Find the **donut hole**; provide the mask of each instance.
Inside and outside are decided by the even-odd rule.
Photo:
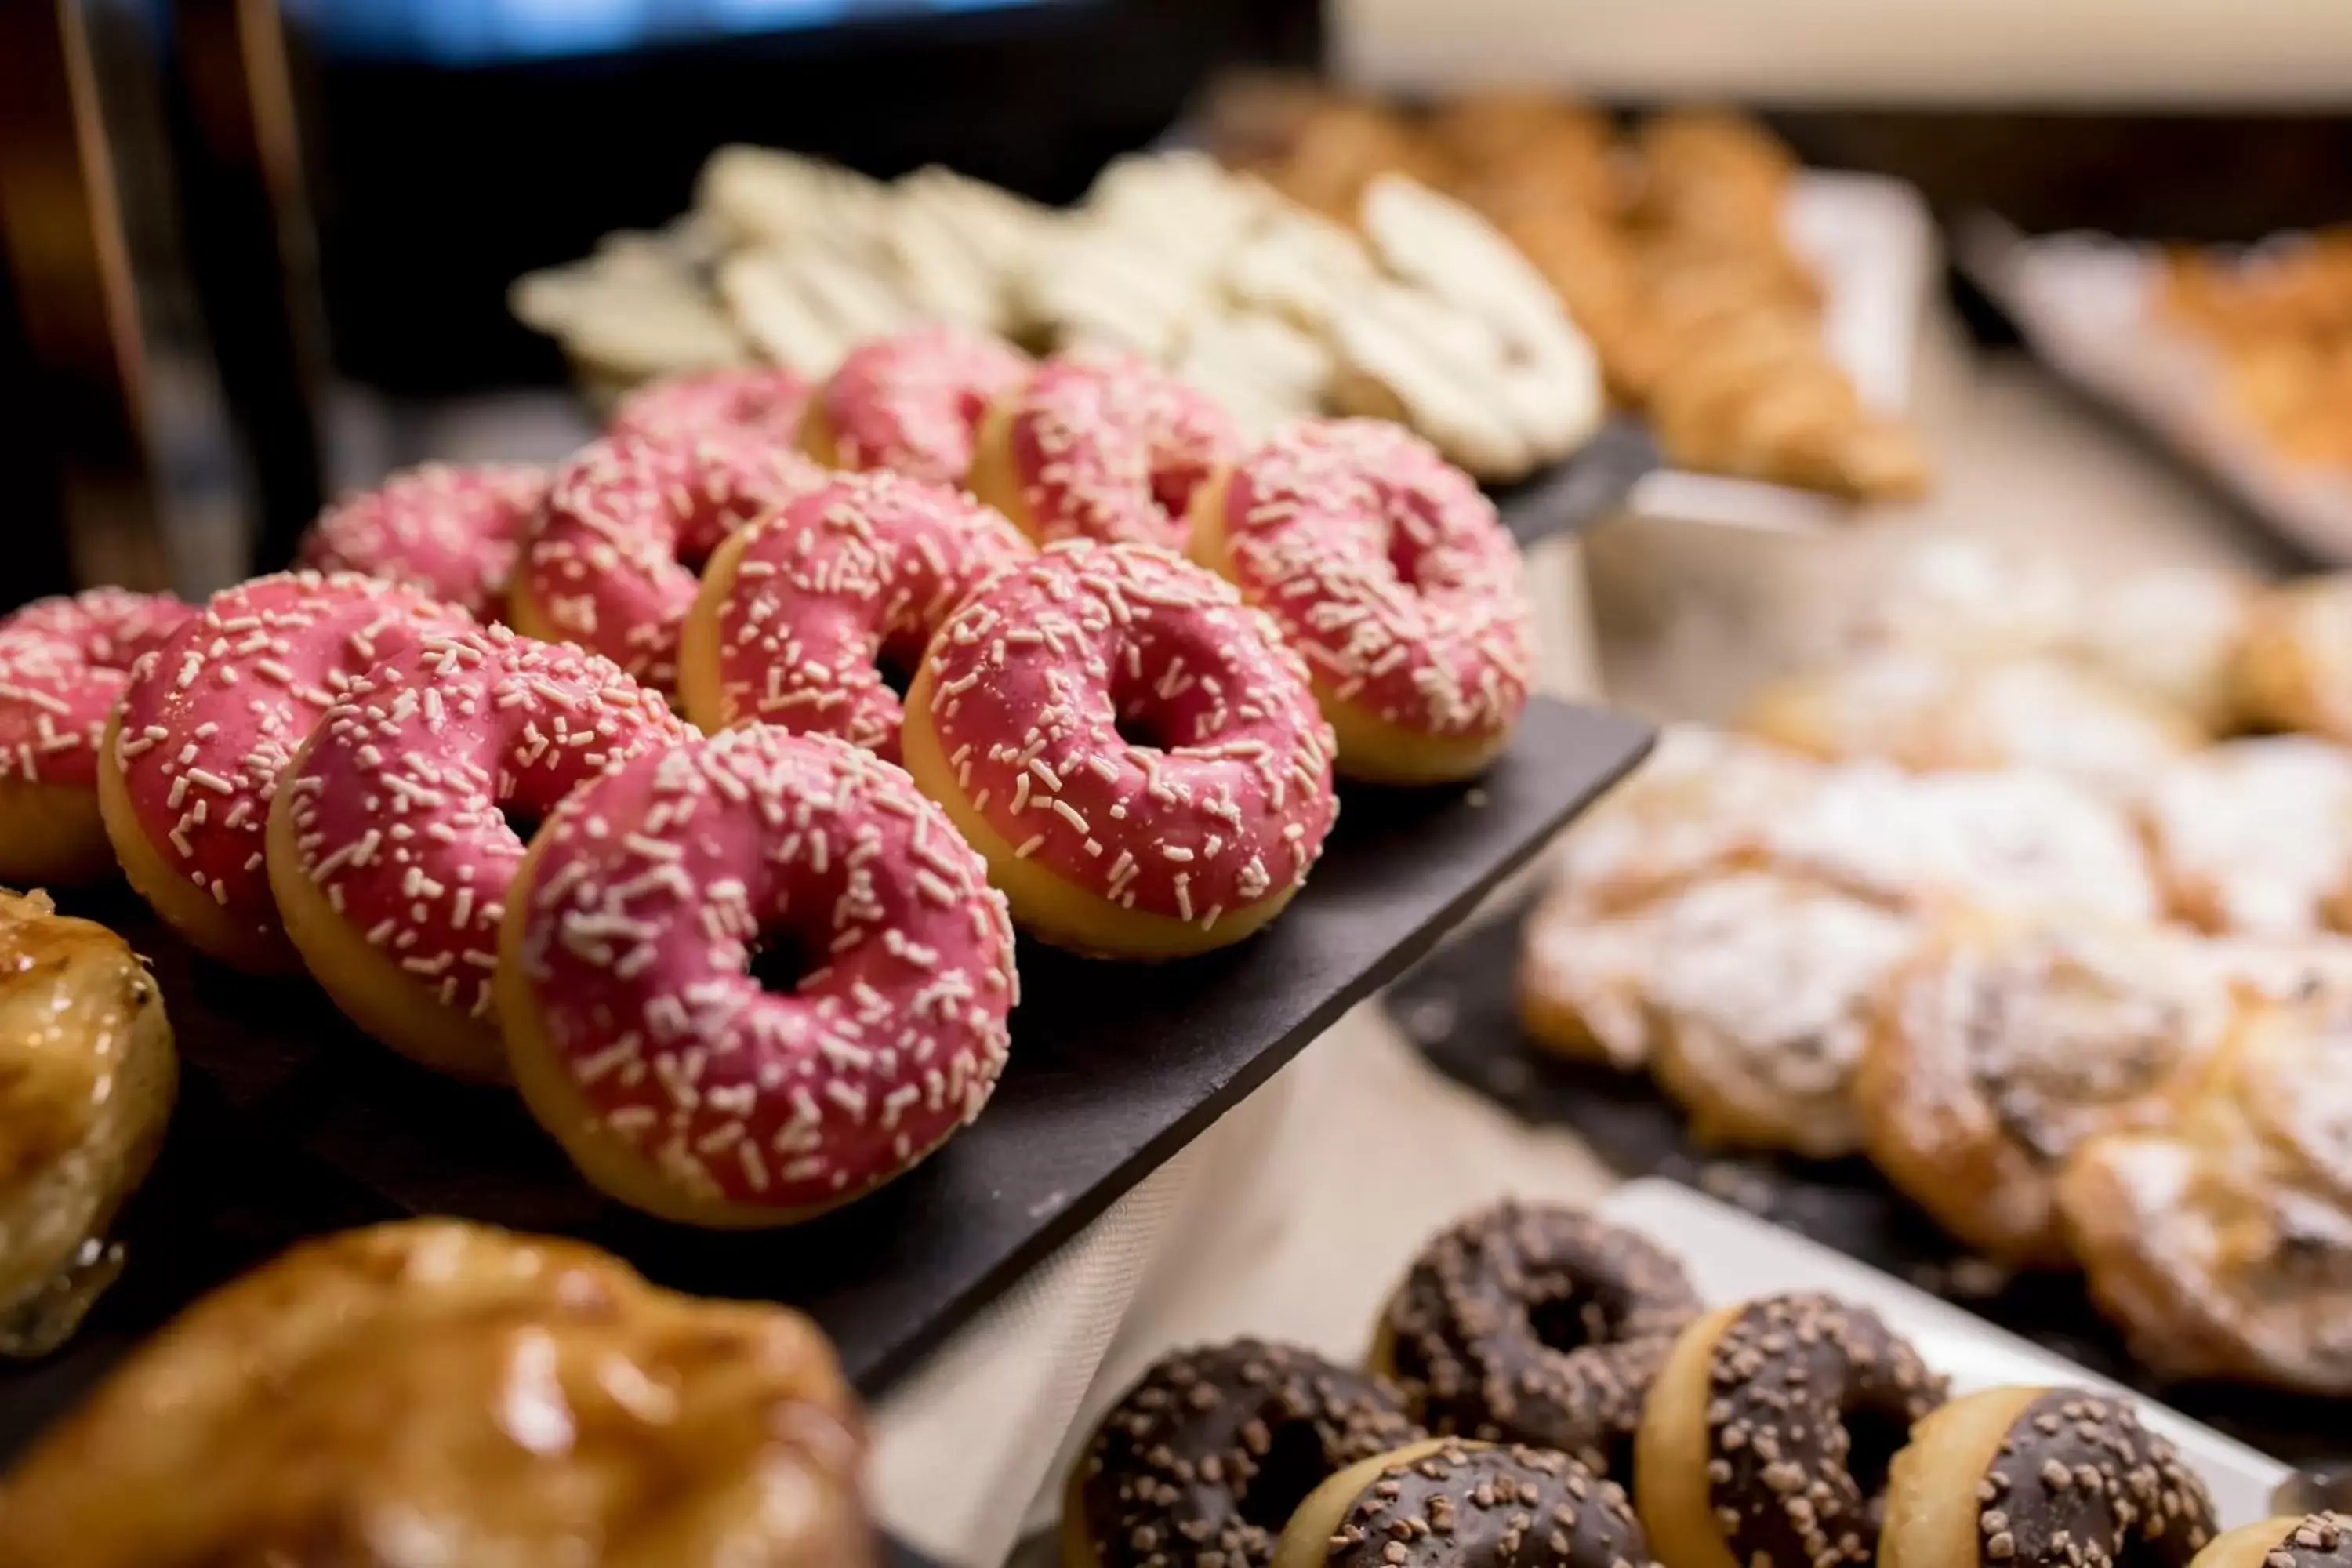
[[[1612,1336],[1612,1317],[1604,1302],[1591,1292],[1572,1290],[1531,1302],[1526,1310],[1529,1329],[1547,1349],[1567,1354],[1594,1344],[1606,1342]]]
[[[1171,717],[1161,706],[1147,699],[1139,702],[1118,705],[1116,715],[1116,730],[1122,741],[1132,746],[1148,749],[1167,750],[1184,743],[1182,737],[1173,731],[1169,721]]]
[[[913,637],[885,639],[877,648],[871,661],[884,685],[903,703],[920,668],[926,648],[922,642]]]
[[[499,808],[500,815],[519,841],[527,847],[532,842],[543,821],[543,813],[524,802],[509,800],[499,802]]]
[[[1903,1412],[1867,1406],[1844,1412],[1842,1421],[1850,1443],[1844,1463],[1863,1499],[1872,1500],[1872,1515],[1875,1519],[1887,1482],[1892,1459],[1910,1440],[1911,1427]]]
[[[779,995],[793,994],[806,977],[819,967],[814,950],[794,931],[786,928],[762,929],[750,945],[745,966],[748,975],[767,993]]]
[[[1273,1535],[1278,1535],[1302,1503],[1332,1470],[1321,1439],[1310,1421],[1285,1421],[1271,1432],[1269,1447],[1239,1500],[1242,1521]]]
[[[1388,531],[1387,559],[1398,583],[1406,588],[1417,590],[1423,586],[1422,574],[1429,552],[1423,541],[1416,535],[1414,528],[1404,522],[1394,522]]]

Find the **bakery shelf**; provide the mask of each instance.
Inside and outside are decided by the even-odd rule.
[[[45,1362],[0,1369],[0,1458],[85,1387],[131,1343],[205,1288],[302,1235],[407,1214],[442,1214],[583,1237],[620,1254],[657,1281],[702,1293],[785,1300],[808,1310],[833,1337],[853,1378],[872,1396],[1263,1082],[1349,1007],[1400,973],[1646,751],[1650,731],[1629,719],[1538,699],[1504,758],[1475,785],[1413,792],[1349,786],[1327,856],[1293,907],[1263,934],[1226,951],[1165,965],[1113,965],[1024,944],[1012,1065],[980,1120],[907,1179],[812,1225],[777,1232],[721,1235],[670,1226],[625,1211],[583,1184],[510,1094],[436,1079],[360,1037],[307,981],[248,979],[197,960],[118,889],[79,910],[110,921],[154,961],[182,1045],[187,1091],[163,1163],[121,1226],[130,1257],[123,1277],[72,1346]]]

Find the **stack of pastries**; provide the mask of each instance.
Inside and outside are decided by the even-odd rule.
[[[1338,810],[1335,778],[1423,786],[1475,778],[1506,750],[1529,695],[1533,636],[1517,549],[1475,480],[1406,431],[1381,420],[1304,420],[1247,442],[1216,402],[1138,357],[1104,351],[1034,360],[997,338],[935,325],[861,342],[821,385],[762,368],[658,382],[625,400],[605,434],[552,468],[427,466],[331,507],[302,546],[308,568],[239,584],[198,606],[104,589],[0,619],[0,881],[73,883],[121,873],[192,948],[239,970],[307,971],[362,1031],[436,1072],[514,1086],[593,1186],[677,1223],[731,1228],[793,1224],[851,1201],[911,1169],[983,1110],[1004,1066],[1018,990],[1013,931],[1098,959],[1174,960],[1245,940],[1280,915],[1316,867]],[[0,1321],[104,1222],[151,1152],[169,1094],[169,1044],[151,984],[92,969],[124,1002],[81,1068],[0,1099],[0,1135],[72,1154],[70,1236],[34,1236],[0,1210]],[[58,1109],[94,1076],[117,1121]]]
[[[1213,146],[1312,208],[1352,223],[1369,189],[1400,174],[1446,192],[1488,217],[1541,272],[1598,350],[1612,393],[1648,414],[1669,459],[1683,467],[1799,486],[1862,500],[1912,497],[1927,487],[1929,465],[1914,430],[1865,406],[1823,340],[1822,284],[1784,236],[1786,206],[1797,163],[1761,124],[1724,111],[1681,110],[1657,113],[1623,136],[1605,114],[1546,94],[1510,91],[1473,94],[1415,114],[1300,84],[1244,79],[1213,103],[1207,125]]]
[[[2082,1387],[1990,1387],[1951,1398],[1946,1378],[1873,1310],[1822,1294],[1795,1293],[1705,1308],[1675,1256],[1650,1239],[1573,1209],[1507,1202],[1462,1220],[1427,1243],[1388,1302],[1360,1366],[1255,1338],[1173,1352],[1150,1368],[1102,1420],[1067,1478],[1061,1537],[1062,1567],[1420,1568],[1468,1563],[1529,1568],[2080,1568],[2080,1564],[2159,1563],[2188,1568],[2325,1564],[2352,1560],[2352,1522],[2326,1514],[2270,1520],[2221,1535],[2205,1483],[2124,1395]]]
[[[2352,647],[2352,583],[2323,578],[2271,588],[2173,574],[2088,590],[1963,554],[1921,559],[1874,601],[1864,646],[1842,663],[1769,687],[1750,708],[1748,732],[1672,731],[1645,768],[1569,837],[1558,880],[1528,925],[1520,971],[1521,1016],[1548,1048],[1652,1073],[1705,1141],[1825,1158],[1858,1152],[1966,1245],[2014,1265],[2077,1267],[2144,1362],[2168,1375],[2236,1378],[2336,1395],[2352,1387],[2352,752],[2335,663]],[[2107,622],[2149,627],[2137,645]]]

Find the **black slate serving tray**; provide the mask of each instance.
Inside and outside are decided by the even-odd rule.
[[[872,1395],[1255,1089],[1351,1005],[1393,977],[1646,750],[1650,731],[1633,720],[1537,700],[1506,758],[1475,786],[1412,792],[1349,787],[1327,855],[1294,906],[1261,936],[1222,952],[1157,967],[1090,963],[1024,943],[1012,1064],[982,1118],[911,1176],[815,1224],[781,1232],[722,1235],[670,1226],[622,1210],[583,1184],[508,1092],[461,1086],[414,1068],[357,1035],[306,980],[251,980],[195,959],[121,891],[80,910],[109,919],[153,959],[180,1040],[187,1085],[163,1163],[121,1224],[130,1264],[75,1343],[45,1362],[0,1370],[0,1459],[96,1378],[126,1347],[202,1291],[301,1236],[406,1214],[445,1214],[586,1238],[621,1254],[658,1282],[703,1293],[782,1300],[807,1310],[832,1336],[852,1377]]]
[[[1693,1143],[1683,1114],[1642,1075],[1560,1059],[1535,1045],[1517,1026],[1515,995],[1520,918],[1480,925],[1414,967],[1383,998],[1387,1010],[1434,1066],[1533,1124],[1568,1127],[1622,1177],[1656,1175],[1681,1181],[1945,1298],[2086,1368],[2134,1388],[2294,1465],[2323,1468],[2352,1463],[2352,1432],[2342,1403],[2221,1384],[2162,1384],[2131,1357],[2120,1336],[2093,1308],[2077,1276],[2056,1272],[2010,1273],[1964,1252],[1861,1158],[1824,1162],[1761,1155],[1729,1157]]]
[[[1635,416],[1622,413],[1612,416],[1585,446],[1569,458],[1527,479],[1488,489],[1503,522],[1524,549],[1556,535],[1581,531],[1611,514],[1625,501],[1639,480],[1663,465],[1659,451],[1649,427]]]

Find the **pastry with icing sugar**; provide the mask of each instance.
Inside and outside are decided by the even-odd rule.
[[[2059,1176],[2070,1153],[2098,1135],[2166,1124],[2198,1082],[2235,1016],[2227,975],[2196,939],[2169,928],[2095,921],[2072,915],[1992,915],[1966,910],[1947,920],[1886,988],[1853,1082],[1853,1100],[1866,1150],[1886,1178],[1964,1243],[2003,1260],[2055,1265],[2068,1256],[2056,1203]]]
[[[679,742],[689,732],[659,697],[600,656],[495,628],[427,636],[371,668],[322,716],[283,776],[272,804],[268,837],[268,876],[289,936],[319,982],[354,1023],[413,1060],[464,1078],[504,1079],[506,1058],[492,1005],[499,921],[529,830],[573,789],[640,750]]]
[[[2059,1204],[2094,1300],[2121,1326],[2136,1355],[2162,1376],[2231,1378],[2336,1398],[2352,1394],[2352,1004],[2326,994],[2302,1003],[2253,1007],[2244,1014],[2168,1124],[2097,1137],[2075,1152],[2061,1180]]]
[[[300,960],[284,932],[266,869],[266,827],[279,778],[319,720],[368,669],[428,635],[463,630],[475,624],[463,612],[404,588],[352,574],[302,573],[261,577],[216,595],[163,645],[142,656],[110,721],[100,764],[100,799],[110,839],[131,885],[194,947],[234,967],[266,972],[296,970]]]
[[[1011,922],[981,858],[900,770],[838,739],[754,725],[638,753],[567,796],[541,826],[507,895],[496,994],[513,1075],[530,1108],[593,1185],[634,1207],[670,1220],[719,1229],[794,1224],[858,1197],[910,1169],[982,1110],[1003,1068],[1017,991]]]
[[[2147,785],[2140,810],[2158,871],[2173,910],[2205,931],[2274,938],[2306,937],[2336,924],[2352,899],[2352,751],[2307,736],[2270,736],[2232,740],[2170,763]]]
[[[117,864],[100,811],[97,786],[104,736],[111,710],[130,683],[132,665],[195,614],[192,608],[168,596],[95,588],[75,596],[37,600],[0,619],[0,882],[26,888],[95,883],[113,875]]]
[[[1242,941],[1276,917],[1307,879],[1336,816],[1332,731],[1317,706],[1304,665],[1264,613],[1245,605],[1231,585],[1184,559],[1148,546],[1068,541],[999,574],[940,627],[908,695],[902,746],[908,770],[985,859],[1023,927],[1055,945],[1101,956],[1171,959]]]
[[[997,571],[1034,555],[1034,547],[1001,513],[961,492],[886,472],[838,475],[726,540],[709,561],[680,638],[680,695],[688,716],[711,733],[745,721],[773,723],[801,733],[832,733],[893,762],[899,762],[903,709],[892,678],[919,665],[933,635],[962,601]]]
[[[1517,547],[1476,483],[1412,434],[1383,421],[1300,421],[1200,487],[1192,510],[1192,556],[1237,584],[1245,599],[1269,612],[1307,662],[1318,700],[1339,739],[1338,769],[1346,776],[1394,784],[1423,784],[1475,777],[1504,750],[1527,700],[1534,663],[1532,614]]]
[[[2239,700],[2248,719],[2263,726],[2306,732],[2352,744],[2352,574],[2339,574],[2302,579],[2268,589],[2256,598],[2239,649],[2234,674]]]
[[[1762,871],[1743,871],[1696,883],[1633,919],[1642,922],[1652,945],[1643,978],[1651,1068],[1660,1087],[1689,1113],[1693,1135],[1703,1142],[1790,1151],[1819,1159],[1852,1152],[1861,1141],[1849,1094],[1880,990],[1917,942],[1916,921],[1903,913],[1832,889]]]
[[[2053,772],[2111,793],[2126,794],[2158,768],[2200,747],[2207,738],[2184,714],[2074,663],[2038,658],[1978,662],[1897,650],[1868,655],[1771,684],[1750,703],[1742,726],[1768,741],[1827,761],[1879,758],[1917,772],[2028,767]]]

